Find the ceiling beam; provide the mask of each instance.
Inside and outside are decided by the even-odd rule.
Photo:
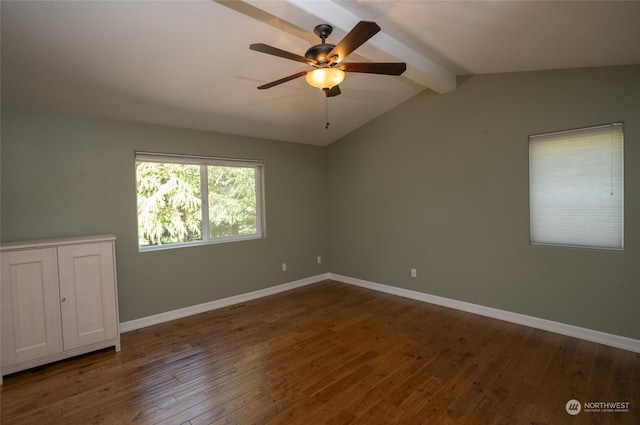
[[[394,39],[381,31],[359,48],[356,55],[372,61],[389,61],[389,56],[407,63],[407,69],[403,76],[439,93],[445,93],[456,89],[456,75],[436,63],[430,59]],[[235,4],[246,3],[296,27],[312,30],[315,26],[321,23],[328,23],[345,34],[362,19],[330,0],[314,1],[303,1],[285,0],[279,1],[247,0],[230,2]],[[219,1],[231,7],[226,1]],[[242,11],[237,5],[234,9]]]

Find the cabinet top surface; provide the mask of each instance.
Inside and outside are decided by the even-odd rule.
[[[3,251],[32,248],[47,247],[55,246],[76,244],[97,242],[116,241],[116,236],[109,234],[105,234],[103,235],[98,235],[75,237],[48,239],[26,241],[10,242],[0,244],[0,252]]]

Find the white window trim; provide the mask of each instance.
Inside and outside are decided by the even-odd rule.
[[[189,247],[261,239],[266,238],[265,224],[264,191],[264,161],[260,160],[227,158],[189,155],[145,152],[135,152],[135,162],[141,161],[150,162],[198,165],[201,167],[200,177],[201,181],[202,223],[203,240],[159,245],[142,246],[138,245],[138,252],[145,252]],[[207,166],[219,166],[251,167],[256,169],[256,233],[249,235],[239,235],[218,237],[209,239],[208,189]]]
[[[583,249],[615,251],[621,252],[624,251],[624,130],[622,121],[613,123],[562,131],[532,135],[528,137],[529,155],[529,218],[530,222],[529,229],[529,244],[533,246],[538,246],[565,247]],[[614,127],[619,127],[621,132],[619,141],[620,143],[620,157],[621,161],[619,170],[620,172],[620,185],[618,189],[621,197],[620,202],[620,227],[620,246],[607,246],[595,244],[583,244],[561,243],[534,240],[532,235],[533,231],[532,225],[533,213],[531,202],[532,191],[532,144],[539,140],[557,136],[567,135],[575,133],[585,133],[600,129],[611,128]],[[611,164],[611,178],[612,190],[611,194],[613,195],[614,167],[612,161]],[[611,161],[615,158],[612,156]]]

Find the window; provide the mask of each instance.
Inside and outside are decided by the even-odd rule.
[[[140,250],[146,250],[169,247],[233,241],[260,238],[264,235],[263,223],[262,174],[263,165],[261,161],[242,160],[141,153],[136,153],[136,177],[138,224],[138,243]]]
[[[558,245],[623,250],[623,127],[621,123],[607,125],[562,132],[529,136],[530,207],[530,240],[532,244]]]

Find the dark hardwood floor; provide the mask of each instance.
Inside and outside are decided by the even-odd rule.
[[[306,425],[363,424],[484,424],[640,424],[640,354],[330,281],[123,334],[121,353],[109,349],[6,377],[1,396],[2,424],[171,424],[302,424]],[[572,417],[564,408],[570,399],[586,402],[629,402],[629,412],[582,412]]]

